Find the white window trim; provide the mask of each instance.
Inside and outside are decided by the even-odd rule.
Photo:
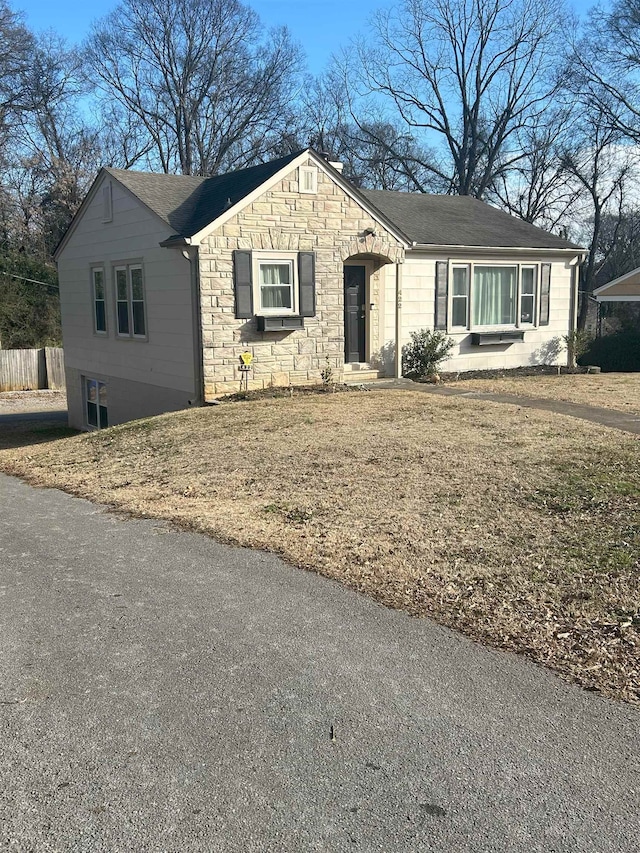
[[[534,329],[539,327],[540,275],[541,262],[516,262],[485,260],[449,260],[448,281],[448,306],[447,331],[451,333],[495,331],[519,329]],[[483,267],[493,267],[516,268],[517,272],[516,295],[516,322],[512,324],[502,324],[478,325],[473,323],[473,294],[474,272],[476,266]],[[468,271],[468,286],[467,323],[465,327],[452,325],[453,275],[453,268],[467,267]],[[535,269],[534,323],[521,322],[522,307],[522,272],[524,268]]]
[[[276,252],[254,252],[252,254],[252,272],[254,315],[259,316],[298,316],[299,310],[298,253]],[[291,265],[292,275],[291,274],[292,308],[276,308],[270,309],[261,307],[260,279],[260,265],[264,263],[287,263]]]
[[[148,341],[148,327],[146,285],[143,262],[137,261],[129,262],[115,263],[112,270],[113,274],[113,286],[116,336],[123,340],[131,339]],[[136,269],[140,269],[142,274],[143,302],[143,310],[145,334],[134,334],[132,281],[131,272]],[[124,270],[126,274],[127,296],[127,304],[129,332],[121,332],[119,326],[118,303],[125,300],[118,299],[117,273]]]
[[[95,264],[91,266],[91,290],[92,302],[93,328],[94,334],[101,336],[107,336],[109,327],[107,303],[107,282],[104,265]],[[104,305],[105,329],[100,331],[97,327],[96,306],[97,301],[96,297],[95,280],[95,272],[102,272],[103,291],[104,295],[103,301]]]
[[[299,182],[299,192],[305,194],[317,194],[318,172],[317,167],[313,166],[300,166],[298,174]],[[311,188],[309,189],[305,188],[305,175],[311,175]]]
[[[470,323],[470,310],[471,300],[470,296],[472,269],[471,264],[458,262],[450,262],[448,291],[449,289],[448,307],[448,325],[451,330],[468,330]],[[466,321],[464,325],[453,325],[452,321],[453,317],[453,307],[454,295],[453,291],[454,269],[465,269],[467,276],[466,313]],[[463,297],[455,297],[460,299]]]
[[[107,392],[107,405],[104,407],[107,411],[107,423],[103,425],[101,422],[101,418],[99,398],[99,389],[102,384],[107,390],[107,384],[104,380],[89,376],[82,376],[83,384],[84,419],[87,429],[92,430],[97,430],[109,427],[108,416],[109,403],[108,400],[108,389]],[[98,387],[98,397],[96,405],[97,425],[89,423],[88,408],[89,400],[88,387],[90,382],[95,382]]]
[[[523,263],[519,265],[518,286],[518,326],[525,328],[537,328],[539,318],[540,278],[540,265],[533,263]],[[522,300],[523,296],[522,287],[522,271],[526,269],[533,269],[534,273],[533,314],[533,321],[528,323],[522,321]]]

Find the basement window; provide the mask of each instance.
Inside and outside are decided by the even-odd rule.
[[[105,383],[95,379],[87,378],[85,382],[86,408],[86,416],[87,426],[98,429],[108,427],[107,401],[107,391]]]

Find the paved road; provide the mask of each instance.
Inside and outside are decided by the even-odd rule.
[[[311,851],[382,851],[608,853],[637,850],[639,823],[638,711],[581,691],[519,658],[481,648],[455,633],[383,608],[324,579],[290,568],[271,555],[220,546],[201,536],[177,532],[155,522],[123,519],[56,491],[35,489],[0,475],[0,850],[90,853],[125,851],[304,853]]]
[[[66,425],[68,420],[68,414],[66,410],[46,410],[42,411],[15,412],[7,413],[0,412],[0,430],[5,425],[20,424],[30,422],[35,422],[58,423],[62,425]]]

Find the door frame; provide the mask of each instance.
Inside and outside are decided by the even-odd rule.
[[[353,258],[343,261],[343,267],[350,266],[359,266],[365,268],[365,316],[364,320],[365,328],[365,362],[362,363],[368,364],[371,357],[370,313],[371,303],[371,278],[374,272],[374,261],[371,259],[361,259]],[[344,332],[344,272],[343,270],[342,285],[343,311],[343,334]]]

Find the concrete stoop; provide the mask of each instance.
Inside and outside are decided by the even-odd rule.
[[[382,378],[384,377],[384,373],[373,367],[367,364],[344,364],[343,380],[345,384],[358,384]]]

